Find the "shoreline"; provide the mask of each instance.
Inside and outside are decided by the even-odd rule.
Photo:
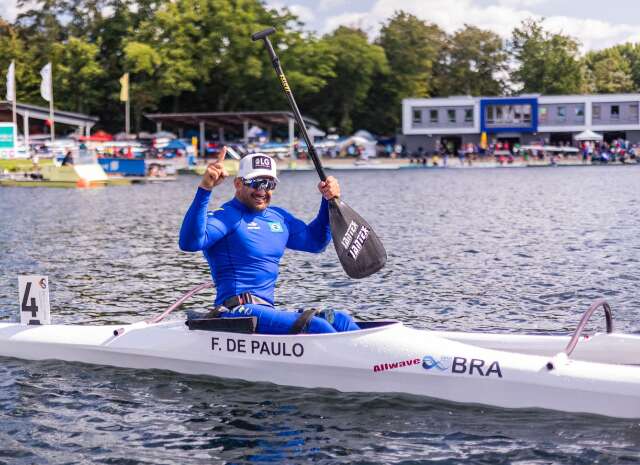
[[[540,161],[536,160],[516,160],[511,163],[500,163],[493,160],[475,160],[470,163],[461,164],[457,158],[451,159],[444,165],[443,160],[437,165],[416,163],[412,163],[406,158],[375,158],[367,160],[358,160],[345,158],[327,159],[321,159],[323,166],[326,170],[376,170],[415,169],[477,169],[500,168],[543,168],[566,167],[588,167],[611,166],[635,166],[640,165],[637,161],[623,163],[619,162],[599,163],[583,162],[579,159],[556,160],[554,164],[547,160]],[[313,163],[309,160],[278,160],[278,171],[305,171],[314,169]]]

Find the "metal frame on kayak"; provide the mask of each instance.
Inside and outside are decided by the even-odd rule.
[[[585,314],[573,336],[552,336],[441,332],[416,330],[395,321],[359,322],[362,330],[328,334],[270,335],[210,330],[190,330],[182,319],[165,321],[167,316],[195,293],[210,286],[204,284],[193,289],[163,313],[154,318],[129,325],[24,325],[16,323],[0,323],[0,356],[34,360],[50,359],[140,369],[162,369],[176,372],[311,388],[328,388],[348,392],[403,393],[462,403],[478,404],[507,408],[541,408],[569,412],[581,412],[625,418],[640,418],[640,336],[613,332],[610,307],[603,301],[595,302]],[[607,321],[607,332],[585,337],[582,332],[591,315],[600,307],[604,308]]]

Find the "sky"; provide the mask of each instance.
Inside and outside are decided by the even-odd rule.
[[[636,0],[266,0],[267,5],[277,8],[285,6],[298,15],[308,29],[324,34],[333,30],[340,25],[358,26],[368,32],[372,39],[376,36],[381,26],[395,11],[400,9],[413,14],[423,20],[435,23],[450,34],[463,27],[465,23],[493,31],[505,38],[510,37],[512,31],[525,17],[546,18],[545,28],[554,32],[561,32],[578,39],[582,44],[582,51],[597,50],[627,42],[640,42],[640,2]]]
[[[578,39],[582,44],[582,51],[596,50],[627,42],[640,42],[640,2],[636,0],[264,0],[268,6],[276,8],[287,7],[305,23],[305,28],[322,34],[332,31],[340,25],[358,26],[367,31],[372,39],[376,37],[382,24],[397,10],[402,9],[424,20],[435,23],[449,33],[461,28],[466,23],[496,32],[504,38],[508,38],[513,28],[527,17],[546,18],[545,27],[554,32],[562,32]],[[0,16],[11,21],[16,18],[16,0],[0,0]]]

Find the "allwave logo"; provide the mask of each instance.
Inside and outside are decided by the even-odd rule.
[[[251,222],[247,224],[247,229],[252,230],[259,230],[260,228],[259,224],[254,221]]]
[[[403,360],[397,362],[378,364],[379,365],[374,365],[373,370],[375,372],[380,372],[400,368],[416,365],[420,365],[420,361],[419,357],[414,359]]]

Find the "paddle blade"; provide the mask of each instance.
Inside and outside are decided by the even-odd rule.
[[[336,252],[343,267],[348,276],[355,279],[364,278],[380,270],[386,263],[387,255],[382,243],[369,224],[358,214],[340,199],[335,199],[329,202],[330,227]]]

